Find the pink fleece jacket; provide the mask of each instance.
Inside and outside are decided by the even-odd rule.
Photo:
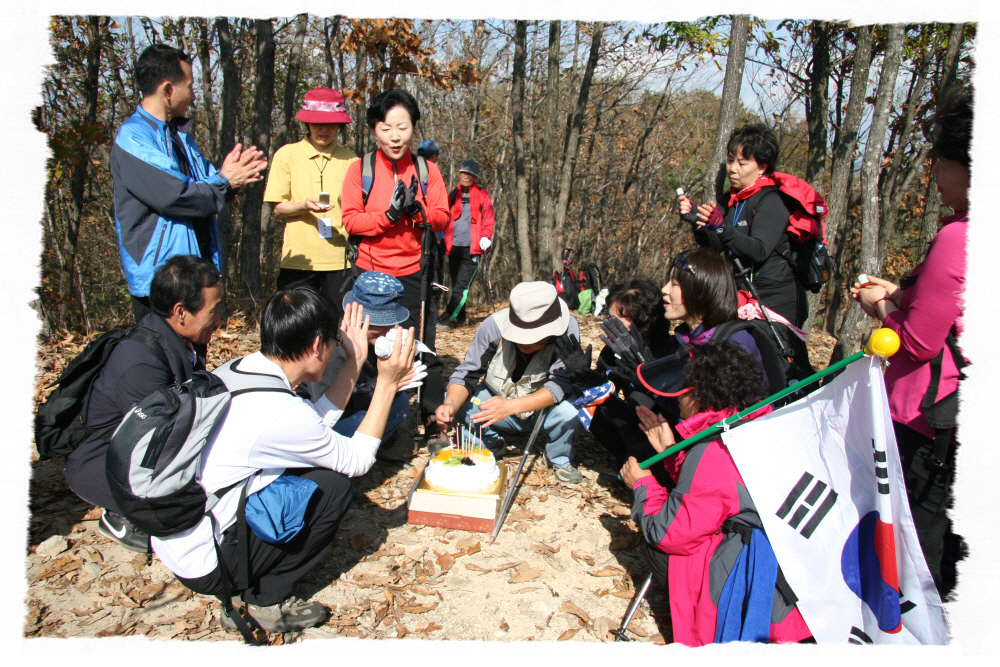
[[[931,371],[929,362],[945,347],[945,339],[954,326],[956,337],[961,335],[968,221],[967,212],[958,212],[944,220],[944,226],[933,239],[925,260],[914,268],[910,275],[916,278],[916,283],[904,291],[900,309],[888,315],[882,325],[893,330],[900,336],[900,350],[890,358],[885,376],[892,419],[931,438],[934,433],[918,408],[930,384]],[[955,390],[958,384],[958,371],[949,351],[945,349],[937,398],[943,398]]]
[[[759,517],[729,451],[719,439],[700,443],[666,458],[662,464],[678,484],[671,493],[658,484],[652,475],[643,477],[635,483],[632,517],[640,527],[646,540],[670,556],[668,570],[669,596],[674,640],[691,647],[714,642],[718,612],[717,599],[725,579],[735,562],[726,563],[713,556],[726,539],[740,539],[736,533],[723,533],[720,528],[727,519],[738,516],[749,523],[760,525]],[[797,608],[792,608],[776,623],[772,613],[770,642],[795,642],[810,637],[811,633]],[[724,411],[703,411],[677,424],[679,435],[686,438],[736,412],[732,409]],[[765,407],[750,416],[755,418],[771,412],[771,407]]]

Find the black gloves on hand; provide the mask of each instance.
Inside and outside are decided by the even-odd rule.
[[[634,372],[637,366],[647,361],[650,356],[648,352],[641,349],[637,337],[633,336],[629,329],[617,317],[607,317],[602,323],[601,328],[605,335],[600,335],[600,339],[612,350],[620,361],[623,371],[630,373]]]
[[[387,218],[393,223],[397,223],[401,218],[403,213],[407,189],[402,181],[397,181],[390,201],[390,206],[386,213]]]
[[[406,216],[410,218],[413,224],[424,224],[426,220],[423,207],[416,197],[418,182],[416,176],[412,176],[409,187],[405,191],[405,195],[403,207]]]
[[[579,339],[574,335],[566,333],[555,339],[556,352],[566,367],[575,391],[579,394],[585,389],[601,385],[607,382],[607,376],[599,371],[591,370],[592,345],[588,345],[585,352],[581,350]]]

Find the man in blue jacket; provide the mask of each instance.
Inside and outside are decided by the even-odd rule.
[[[154,272],[169,258],[178,255],[196,255],[209,260],[221,269],[220,243],[216,217],[235,189],[244,184],[262,180],[267,158],[255,146],[243,150],[237,143],[218,170],[203,157],[188,130],[187,113],[194,99],[192,68],[187,55],[178,49],[162,44],[153,44],[140,55],[136,69],[137,83],[143,98],[135,113],[119,128],[110,155],[110,165],[114,183],[115,223],[123,269],[132,299],[136,322],[151,311],[149,295]]]

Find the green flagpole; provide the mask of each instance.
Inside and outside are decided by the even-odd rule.
[[[804,379],[797,382],[751,406],[706,428],[692,436],[647,459],[639,464],[640,469],[647,469],[654,464],[673,454],[721,432],[730,426],[762,408],[792,393],[805,386],[813,383],[828,375],[841,369],[865,356],[866,351],[862,350]]]

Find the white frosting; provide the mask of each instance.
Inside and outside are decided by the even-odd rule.
[[[467,456],[475,462],[473,466],[465,465],[450,466],[443,463],[453,456],[462,456],[458,450],[445,449],[438,453],[431,461],[426,470],[426,478],[432,485],[445,489],[456,491],[478,491],[487,489],[495,483],[500,473],[499,468],[492,453],[487,450],[476,450]]]

